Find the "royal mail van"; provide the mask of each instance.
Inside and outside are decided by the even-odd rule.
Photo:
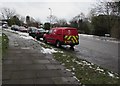
[[[44,34],[43,38],[44,42],[54,44],[58,47],[60,47],[62,45],[70,45],[72,49],[75,45],[78,45],[79,43],[79,39],[78,32],[76,28],[66,27],[58,27],[50,29],[50,31],[48,33]]]

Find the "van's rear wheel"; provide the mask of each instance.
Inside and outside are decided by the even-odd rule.
[[[61,45],[60,41],[56,41],[56,47],[61,47]]]
[[[74,45],[70,45],[70,49],[74,50]]]

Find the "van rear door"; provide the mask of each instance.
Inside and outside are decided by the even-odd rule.
[[[78,33],[77,29],[65,29],[64,32],[64,42],[67,44],[78,44],[79,42],[79,38],[78,40],[79,36],[78,38]]]
[[[78,35],[78,33],[76,29],[65,29],[64,32],[65,35]]]

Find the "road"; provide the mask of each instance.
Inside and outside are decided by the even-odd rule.
[[[95,64],[99,65],[104,68],[105,68],[114,72],[117,72],[118,74],[118,47],[119,43],[115,42],[113,42],[101,40],[96,39],[96,38],[84,36],[81,35],[79,39],[80,40],[80,44],[75,47],[77,52],[76,51],[76,55],[80,58],[84,59]]]

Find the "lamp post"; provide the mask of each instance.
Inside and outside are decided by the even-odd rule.
[[[50,28],[51,26],[51,22],[52,14],[52,10],[53,9],[49,8],[50,12]]]

